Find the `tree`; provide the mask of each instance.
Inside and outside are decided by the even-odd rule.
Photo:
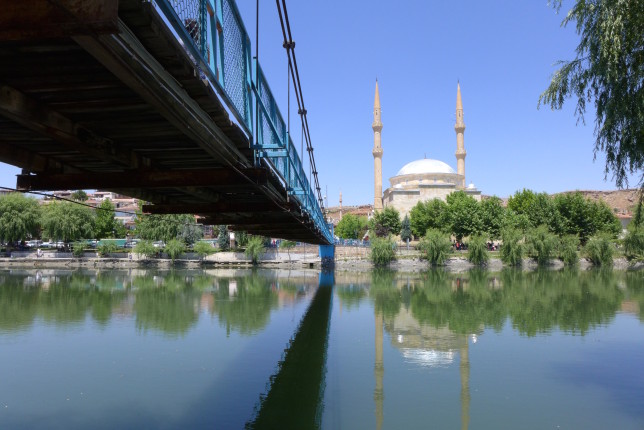
[[[377,237],[372,239],[371,244],[371,249],[370,258],[372,262],[375,266],[387,266],[395,257],[395,252],[394,250],[395,244],[392,239],[386,238],[381,238]]]
[[[401,238],[403,241],[407,241],[412,239],[412,234],[410,220],[408,215],[405,215],[401,225],[401,230],[400,234]]]
[[[185,215],[181,218],[185,220],[180,226],[177,238],[189,245],[195,244],[198,240],[202,239],[204,235],[202,225],[196,223],[194,217],[190,215],[186,216]]]
[[[604,232],[614,237],[621,231],[621,224],[609,207],[603,202],[594,202],[586,198],[579,192],[556,195],[554,202],[561,219],[561,221],[558,233],[561,235],[575,235],[579,237],[582,245],[592,236],[599,232]]]
[[[166,243],[173,239],[176,239],[180,237],[186,226],[195,225],[195,221],[193,216],[188,214],[152,215],[146,215],[138,212],[136,222],[136,234],[143,239],[154,240],[162,240]]]
[[[424,236],[428,229],[436,229],[444,231],[449,231],[447,216],[447,205],[443,200],[437,199],[433,199],[423,202],[419,202],[414,206],[410,212],[410,219],[411,229],[414,235],[420,237]]]
[[[342,218],[338,224],[335,229],[335,234],[339,237],[345,239],[356,239],[363,236],[367,229],[367,219],[364,217],[358,216],[351,214],[345,214]]]
[[[549,105],[553,109],[561,109],[566,98],[577,97],[575,113],[577,119],[583,122],[587,104],[595,104],[595,137],[594,154],[603,150],[606,154],[605,174],[612,172],[618,188],[628,184],[627,174],[640,171],[644,166],[644,93],[642,89],[644,75],[644,1],[607,0],[577,0],[562,22],[563,27],[576,21],[576,31],[581,37],[574,60],[559,62],[560,67],[554,74],[548,88],[539,96],[539,104]],[[558,11],[562,5],[562,0],[551,0],[550,4]],[[644,172],[640,178],[640,185],[644,180]]]
[[[220,250],[225,251],[229,249],[230,247],[230,238],[227,227],[226,225],[222,225],[218,226],[218,236],[217,240],[218,246]]]
[[[473,197],[469,196],[464,191],[458,191],[452,193],[447,196],[447,217],[451,232],[456,238],[460,242],[464,236],[468,236],[482,233],[483,228],[478,203]]]
[[[115,219],[114,205],[110,199],[104,199],[96,210],[95,229],[95,238],[100,239],[111,237],[115,237],[117,226],[120,222]]]
[[[38,232],[41,214],[40,208],[37,199],[26,197],[22,194],[18,193],[12,193],[0,197],[0,241],[6,242],[10,245],[13,242],[23,240],[31,236],[35,236]]]
[[[494,197],[487,198],[481,201],[480,206],[481,222],[482,220],[483,230],[489,235],[491,239],[498,239],[505,219],[505,209],[502,205],[502,201],[499,197],[493,196]]]
[[[517,214],[525,214],[529,213],[531,207],[535,199],[535,193],[531,190],[525,188],[521,191],[516,191],[514,195],[509,197],[507,205],[507,208],[512,210]]]
[[[207,242],[203,241],[196,242],[193,248],[196,253],[200,256],[202,260],[209,255],[215,252],[215,250],[211,244]]]
[[[245,255],[252,259],[251,260],[253,265],[257,265],[261,256],[265,253],[265,249],[262,236],[253,236],[248,239],[247,245],[245,251]]]
[[[288,240],[284,240],[279,244],[280,248],[286,249],[288,254],[289,260],[289,262],[291,258],[290,255],[290,251],[296,244],[296,242]]]
[[[94,211],[88,207],[69,202],[53,202],[43,207],[42,224],[43,236],[53,239],[65,241],[71,241],[82,238],[88,238],[93,237],[94,233],[95,215]]]
[[[185,243],[180,240],[175,238],[168,241],[165,248],[165,252],[166,252],[173,262],[180,256],[184,253],[185,249]]]
[[[370,229],[379,237],[385,237],[391,235],[399,235],[401,228],[400,214],[394,207],[387,207],[380,211],[375,212],[370,222]]]
[[[78,191],[74,191],[71,195],[71,199],[77,201],[84,202],[88,200],[88,196],[86,192],[83,190],[76,190]]]
[[[140,256],[144,256],[147,259],[154,256],[157,252],[157,250],[153,244],[150,240],[140,240],[135,246],[133,250],[134,253]]]

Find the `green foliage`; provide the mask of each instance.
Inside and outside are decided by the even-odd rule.
[[[627,258],[632,259],[644,259],[644,226],[640,226],[638,227],[635,223],[631,223],[629,227],[626,235],[623,242],[624,244],[624,252]]]
[[[376,211],[370,221],[370,229],[379,237],[386,237],[390,235],[399,235],[401,227],[400,215],[398,211],[392,207],[387,207],[380,211]]]
[[[190,216],[190,221],[186,216],[186,222],[181,225],[177,238],[186,244],[191,245],[203,238],[203,226],[196,223],[194,217]]]
[[[521,241],[523,238],[522,234],[517,229],[507,228],[501,231],[502,245],[500,249],[500,256],[502,261],[507,264],[514,266],[521,265],[524,251],[524,247]]]
[[[376,237],[371,240],[371,249],[370,258],[373,264],[378,267],[383,266],[387,266],[395,257],[395,243],[389,238],[384,238]]]
[[[282,240],[280,243],[279,247],[282,249],[286,249],[290,260],[290,251],[296,244],[296,242],[288,240]]]
[[[115,237],[117,226],[117,224],[121,224],[115,219],[114,206],[110,199],[104,199],[96,210],[95,227],[95,238],[100,239],[111,237]]]
[[[201,237],[193,231],[192,226],[200,230],[200,227],[196,226],[193,215],[185,214],[155,215],[144,215],[138,212],[136,222],[136,233],[140,238],[152,241],[161,240],[168,243],[170,240],[180,238],[184,232],[193,242],[186,240],[186,243],[192,243]]]
[[[173,262],[185,252],[185,243],[178,239],[172,239],[167,242],[165,247],[165,251]]]
[[[203,259],[209,255],[210,255],[215,252],[215,250],[211,244],[207,242],[201,241],[198,242],[194,244],[193,250]]]
[[[345,214],[335,228],[335,233],[339,238],[346,239],[355,239],[362,238],[366,232],[368,223],[366,217],[357,216],[352,214]]]
[[[526,238],[526,243],[529,256],[535,259],[540,266],[547,265],[555,252],[557,243],[557,238],[548,230],[547,226],[543,225],[531,230]]]
[[[249,236],[246,231],[236,231],[235,234],[235,238],[236,246],[241,247],[242,247],[246,246],[248,242]]]
[[[77,241],[72,244],[72,255],[77,258],[82,256],[85,249],[85,242]]]
[[[76,190],[78,191],[74,191],[71,195],[71,199],[77,201],[84,202],[88,200],[88,196],[86,192],[83,190]]]
[[[508,209],[514,212],[510,215],[516,218],[508,223],[508,227],[516,228],[523,231],[543,225],[545,225],[553,232],[559,231],[560,218],[555,204],[552,198],[546,193],[535,193],[531,190],[527,189],[523,189],[522,191],[518,191],[508,199]]]
[[[110,254],[114,253],[118,250],[118,246],[117,245],[114,241],[108,240],[103,240],[97,247],[97,252],[102,256],[106,256]]]
[[[585,244],[589,237],[594,235],[599,232],[604,232],[614,237],[621,231],[621,225],[618,219],[606,204],[601,201],[595,202],[585,198],[579,191],[573,193],[559,194],[554,198],[555,205],[561,217],[561,221],[558,233],[561,235],[577,235],[580,239],[581,243]]]
[[[434,199],[423,202],[419,202],[410,210],[410,219],[411,229],[414,235],[418,237],[423,237],[426,233],[428,229],[434,229],[444,231],[449,231],[447,216],[447,205],[442,199]]]
[[[484,231],[490,238],[494,240],[499,238],[504,221],[506,211],[502,204],[501,199],[495,196],[487,198],[479,203],[480,209],[481,219]]]
[[[57,240],[70,241],[82,238],[94,237],[94,230],[95,214],[91,208],[68,202],[53,202],[43,207],[42,224],[43,236]]]
[[[230,247],[230,238],[228,230],[226,225],[221,225],[219,226],[218,227],[218,233],[217,242],[218,246],[221,251],[227,251]]]
[[[253,265],[258,264],[260,257],[264,254],[265,250],[262,236],[251,236],[248,241],[245,251],[245,255],[251,259]]]
[[[405,215],[405,216],[401,224],[401,230],[400,232],[401,240],[405,241],[412,240],[412,234],[410,220],[408,215]]]
[[[516,191],[514,195],[508,198],[507,208],[512,210],[517,214],[527,214],[529,211],[536,197],[534,192],[525,188],[521,191]]]
[[[150,258],[156,255],[157,251],[153,244],[151,240],[140,240],[135,246],[133,250],[134,253],[140,256],[144,256],[146,258]]]
[[[433,265],[441,265],[448,257],[451,251],[452,245],[447,236],[438,230],[434,229],[429,229],[421,240],[419,246],[424,258],[425,258]]]
[[[483,225],[479,208],[478,203],[473,197],[469,196],[463,191],[458,191],[450,194],[446,197],[447,203],[447,218],[450,231],[456,238],[460,242],[464,236],[469,236],[483,233]]]
[[[557,250],[559,259],[563,261],[565,266],[575,266],[578,264],[579,260],[578,248],[580,243],[578,236],[567,235],[559,239]]]
[[[520,214],[511,209],[507,209],[505,213],[502,226],[502,230],[516,230],[524,233],[530,229],[531,225],[530,220],[527,214],[522,213]]]
[[[598,0],[594,1],[576,0],[572,8],[566,15],[562,23],[563,28],[572,22],[576,22],[576,31],[581,40],[576,50],[576,58],[571,61],[559,61],[559,68],[554,74],[548,88],[539,96],[539,104],[549,105],[553,109],[561,109],[566,98],[573,97],[577,99],[575,114],[583,123],[587,104],[594,104],[595,139],[594,152],[606,151],[605,173],[612,173],[619,188],[628,183],[628,173],[634,173],[644,168],[644,92],[641,85],[644,80],[644,37],[644,1]],[[551,4],[558,10],[562,7],[562,0],[552,0]],[[644,176],[640,176],[641,183]]]
[[[590,238],[584,248],[583,253],[595,266],[612,267],[613,263],[613,257],[615,250],[614,244],[609,235],[605,234],[600,234]]]
[[[29,198],[19,193],[11,193],[0,197],[0,241],[10,243],[16,241],[27,239],[32,236],[35,236],[38,232],[41,215],[41,211],[37,200],[33,198]]]
[[[489,254],[487,250],[486,238],[481,235],[475,235],[471,236],[467,242],[468,248],[468,255],[467,257],[470,262],[476,265],[482,265],[486,264],[489,260]]]

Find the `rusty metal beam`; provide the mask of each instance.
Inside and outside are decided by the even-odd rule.
[[[0,85],[0,114],[26,127],[61,143],[70,149],[86,154],[101,160],[113,162],[126,167],[134,168],[139,166],[138,156],[130,151],[120,151],[115,143],[110,140],[98,135],[90,130],[12,87],[5,85]]]
[[[79,34],[112,33],[117,31],[118,9],[118,1],[114,0],[32,0],[28,1],[0,0],[0,41],[13,40],[27,40],[47,38],[57,38]]]
[[[238,171],[228,168],[219,169],[183,170],[160,171],[152,170],[137,170],[109,173],[55,174],[19,175],[17,183],[19,189],[28,190],[56,190],[79,189],[116,189],[165,188],[188,187],[203,187],[247,184],[251,182],[260,185],[265,184],[267,180],[267,173],[265,169],[251,168],[241,170],[241,175]]]
[[[171,204],[149,205],[143,205],[142,209],[144,213],[155,214],[184,214],[215,215],[228,213],[232,214],[239,213],[251,213],[260,220],[264,217],[266,213],[281,211],[282,209],[273,203],[268,202],[256,203],[228,201],[206,204]]]

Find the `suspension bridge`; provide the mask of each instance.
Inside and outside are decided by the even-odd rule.
[[[234,0],[35,0],[27,2],[0,0],[0,145],[0,161],[22,168],[15,187],[26,192],[77,189],[109,190],[146,201],[142,211],[155,214],[188,213],[202,216],[204,224],[225,224],[234,230],[324,245],[333,244],[332,231],[326,221],[289,22],[284,0],[276,2],[299,120],[297,130],[302,132],[303,148],[309,156],[306,170],[290,134],[290,113],[285,121],[263,72]]]

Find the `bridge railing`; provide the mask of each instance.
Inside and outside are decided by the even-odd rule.
[[[234,0],[156,0],[157,4],[199,70],[203,79],[208,79],[224,98],[229,109],[249,136],[257,158],[266,160],[281,178],[290,196],[298,201],[303,211],[309,214],[316,226],[329,243],[333,243],[333,236],[324,218],[322,210],[308,179],[302,163],[279,108],[258,61],[251,62],[251,42]]]

